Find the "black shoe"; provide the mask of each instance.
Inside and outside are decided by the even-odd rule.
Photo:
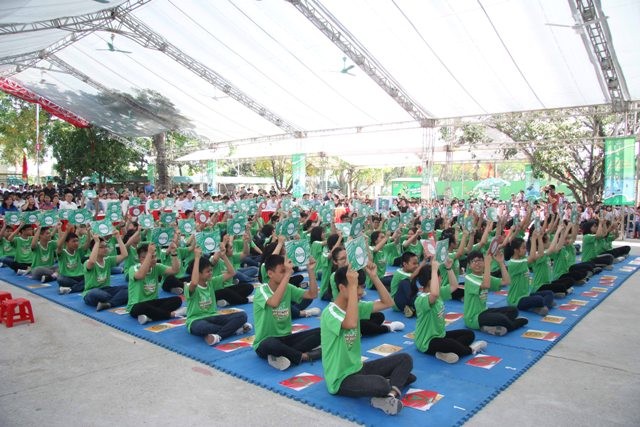
[[[410,373],[409,374],[409,375],[403,386],[403,388],[408,386],[413,383],[417,380],[417,378],[414,374]]]
[[[308,361],[311,362],[316,360],[320,360],[322,357],[322,350],[321,348],[317,348],[308,352],[307,351]]]

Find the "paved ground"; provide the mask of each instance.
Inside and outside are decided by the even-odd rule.
[[[247,383],[142,340],[133,337],[0,281],[0,290],[9,290],[16,296],[31,298],[38,321],[34,325],[22,324],[9,329],[0,324],[0,426],[137,426],[218,425],[222,424],[274,426],[291,425],[320,426],[349,425],[346,421]],[[634,325],[640,324],[640,315],[636,301],[640,301],[640,272],[636,274],[584,319],[558,344],[524,375],[467,423],[472,426],[494,426],[498,423],[521,426],[639,426],[640,420],[640,334]],[[640,244],[635,243],[631,254],[640,255]]]

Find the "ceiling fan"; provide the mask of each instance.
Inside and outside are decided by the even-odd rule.
[[[107,51],[124,53],[128,54],[132,53],[131,51],[127,51],[118,49],[115,48],[114,41],[115,35],[113,32],[110,37],[111,41],[107,41],[107,49],[97,49],[95,50],[103,51]]]
[[[355,66],[354,64],[347,66],[346,61],[347,61],[347,57],[343,57],[343,67],[340,71],[340,73],[345,74],[352,75],[350,76],[355,76],[355,74],[350,72]]]

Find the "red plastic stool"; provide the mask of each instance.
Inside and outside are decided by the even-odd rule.
[[[24,321],[28,320],[33,324],[35,321],[31,305],[29,300],[22,298],[15,299],[3,300],[1,305],[2,319],[5,323],[6,327],[8,328],[13,326],[14,321]],[[18,308],[18,312],[16,314],[16,308]]]
[[[12,299],[12,296],[10,292],[0,291],[0,323],[2,322],[4,318],[3,313],[3,308],[2,303],[3,301]]]

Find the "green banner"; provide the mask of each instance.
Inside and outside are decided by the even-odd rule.
[[[537,178],[534,178],[531,164],[525,164],[525,200],[537,200],[541,198],[540,189],[540,184]]]
[[[409,198],[421,198],[421,193],[422,185],[421,181],[414,180],[410,181],[393,181],[391,190],[393,196],[403,196]]]
[[[636,172],[635,139],[634,137],[605,138],[604,175],[604,184],[603,203],[606,205],[635,205],[636,187],[635,176]]]
[[[292,154],[292,162],[293,196],[296,198],[301,198],[306,190],[306,158],[305,154]]]
[[[208,192],[212,194],[217,194],[217,161],[213,160],[209,160],[211,161],[207,161],[207,178]]]
[[[155,164],[148,164],[147,171],[147,177],[149,182],[153,185],[155,185],[155,178],[156,168]]]

